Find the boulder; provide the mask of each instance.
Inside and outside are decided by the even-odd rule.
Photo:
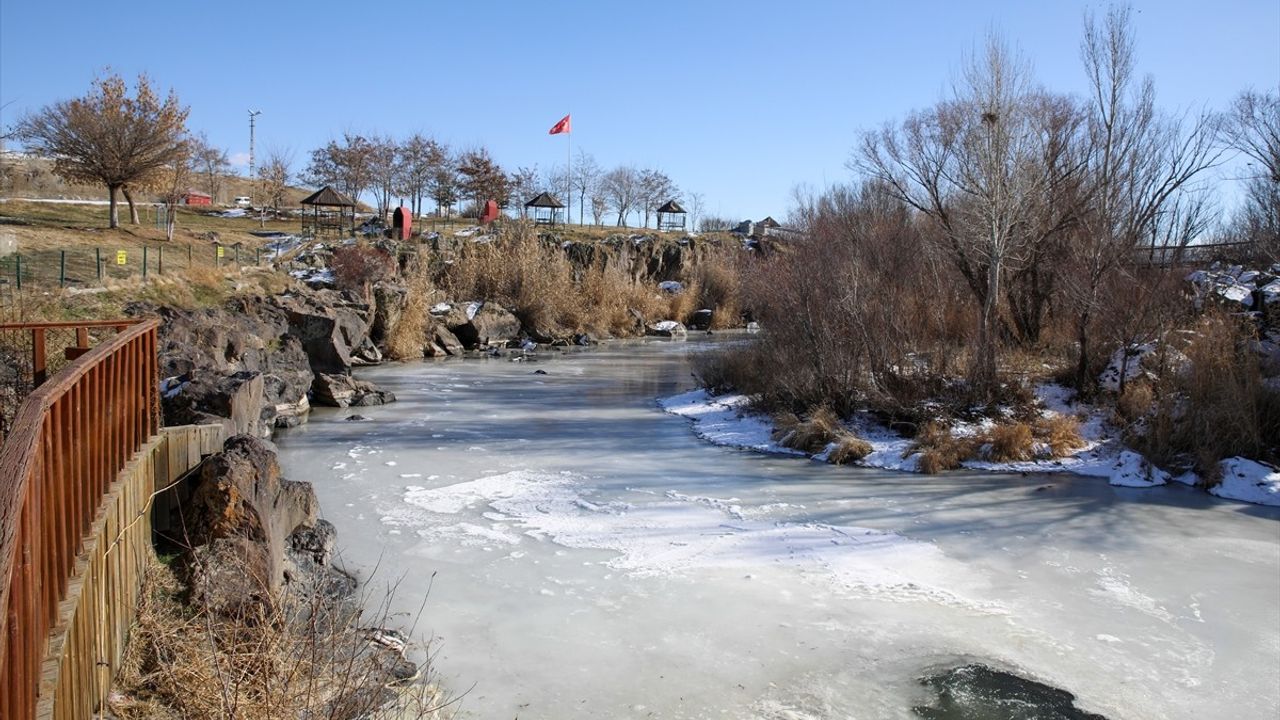
[[[678,322],[669,320],[665,320],[646,327],[646,334],[651,336],[664,337],[683,337],[687,336],[687,330],[684,325]]]
[[[260,438],[241,434],[227,440],[220,452],[207,458],[199,469],[190,498],[182,510],[188,544],[195,549],[189,561],[196,598],[219,612],[232,612],[243,605],[274,596],[284,581],[286,541],[297,531],[316,527],[319,503],[310,484],[282,479],[274,450]]]
[[[359,407],[379,405],[395,401],[393,393],[382,390],[370,382],[357,379],[348,374],[317,373],[312,389],[312,398],[317,404],[335,407]]]
[[[714,315],[714,311],[710,309],[700,309],[694,313],[689,319],[688,327],[695,330],[706,330],[711,327]]]
[[[521,322],[510,312],[493,303],[484,303],[479,305],[473,304],[466,309],[464,313],[458,313],[459,308],[455,307],[448,315],[443,318],[446,326],[464,347],[472,348],[495,343],[503,343],[521,334]]]
[[[352,352],[365,342],[370,328],[369,308],[351,295],[334,291],[319,291],[311,293],[297,293],[272,298],[286,314],[291,333],[299,337],[309,359],[312,369],[317,372],[341,372],[352,366]]]

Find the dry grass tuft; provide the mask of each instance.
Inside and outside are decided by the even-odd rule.
[[[828,463],[840,465],[860,461],[872,452],[873,448],[870,443],[851,434],[844,434],[836,441],[836,445],[828,456]]]
[[[808,418],[804,420],[794,419],[794,415],[784,415],[775,420],[775,440],[785,447],[799,450],[808,454],[819,453],[845,433],[841,425],[839,417],[830,409],[823,405],[810,411]]]
[[[978,447],[978,440],[973,437],[963,437],[954,435],[949,427],[942,423],[930,422],[921,427],[914,442],[903,456],[920,453],[918,469],[927,474],[934,474],[944,471],[959,468],[964,460],[973,457]]]
[[[1080,424],[1078,419],[1072,415],[1055,414],[1039,418],[1032,426],[1035,437],[1049,446],[1052,457],[1057,458],[1064,457],[1086,446],[1087,443],[1080,433]]]
[[[432,718],[446,703],[434,687],[411,679],[395,685],[384,654],[370,653],[375,637],[366,622],[378,627],[389,618],[387,600],[376,606],[363,596],[355,602],[335,601],[322,593],[288,594],[272,605],[259,605],[236,616],[219,615],[183,602],[184,589],[170,569],[154,561],[147,569],[139,610],[109,704],[112,715],[123,720],[154,718],[271,720],[302,717],[349,718]]]
[[[979,439],[986,448],[986,458],[995,462],[1014,462],[1035,459],[1035,439],[1031,427],[1025,423],[1015,423],[995,425]]]

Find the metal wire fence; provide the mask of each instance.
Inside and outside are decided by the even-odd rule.
[[[230,268],[265,264],[271,252],[260,248],[250,248],[239,243],[227,245],[217,243],[201,246],[195,244],[175,245],[160,243],[138,242],[88,247],[24,250],[0,258],[0,282],[7,282],[20,289],[27,285],[48,287],[91,286],[109,281],[180,273],[199,268]]]

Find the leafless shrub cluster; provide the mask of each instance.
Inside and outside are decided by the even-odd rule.
[[[1235,225],[1262,257],[1280,207],[1279,102],[1271,93],[1244,93],[1226,118],[1212,113],[1174,114],[1158,108],[1151,80],[1137,76],[1130,10],[1115,7],[1104,18],[1086,18],[1080,55],[1091,87],[1082,98],[1040,88],[1018,51],[995,35],[965,63],[948,98],[861,137],[849,163],[859,180],[812,196],[799,192],[792,224],[807,233],[743,274],[743,303],[766,330],[757,344],[698,359],[694,370],[709,387],[750,393],[765,410],[797,412],[824,405],[841,415],[868,408],[918,434],[926,469],[946,469],[979,452],[1004,459],[1027,459],[1048,443],[1054,455],[1080,442],[1068,419],[1043,429],[1026,412],[984,438],[953,438],[929,419],[1003,417],[1002,406],[1028,407],[1034,380],[1067,380],[1086,398],[1117,401],[1117,418],[1145,437],[1156,457],[1192,456],[1203,469],[1230,452],[1266,458],[1278,453],[1269,392],[1262,386],[1256,349],[1248,340],[1268,315],[1223,329],[1225,320],[1197,321],[1200,310],[1186,299],[1187,247],[1215,236],[1215,212],[1206,195],[1207,172],[1233,149],[1250,157],[1259,172],[1249,187],[1248,222]],[[1155,361],[1173,362],[1172,348],[1186,352],[1196,370],[1176,381],[1172,365],[1157,372],[1162,382],[1121,380],[1118,392],[1101,388],[1098,375],[1117,348],[1160,345]],[[1189,333],[1198,338],[1194,353],[1178,340]]]
[[[395,270],[395,258],[387,251],[367,243],[362,242],[352,245],[344,245],[334,249],[331,264],[336,284],[341,288],[353,290],[366,296],[372,284],[378,280],[388,276]]]
[[[389,605],[393,589],[378,602],[366,593],[352,601],[336,601],[322,592],[287,592],[275,602],[247,605],[238,613],[218,613],[185,600],[186,590],[168,567],[154,561],[148,568],[136,624],[108,706],[117,718],[156,718],[265,720],[291,718],[431,718],[453,703],[423,677],[391,667],[404,644],[397,635],[378,629],[392,620]]]

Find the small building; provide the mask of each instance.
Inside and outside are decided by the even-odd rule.
[[[558,200],[547,192],[543,192],[524,204],[526,211],[532,211],[532,218],[536,224],[556,225],[560,220],[560,212],[565,207]]]
[[[302,217],[302,234],[315,236],[331,233],[341,236],[355,235],[355,201],[347,197],[330,186],[327,186],[300,201],[303,208]]]
[[[212,198],[209,194],[193,189],[188,189],[181,197],[181,203],[190,206],[208,206],[212,205]]]
[[[656,209],[657,219],[657,230],[662,231],[684,231],[686,227],[686,212],[675,199],[671,199]]]

